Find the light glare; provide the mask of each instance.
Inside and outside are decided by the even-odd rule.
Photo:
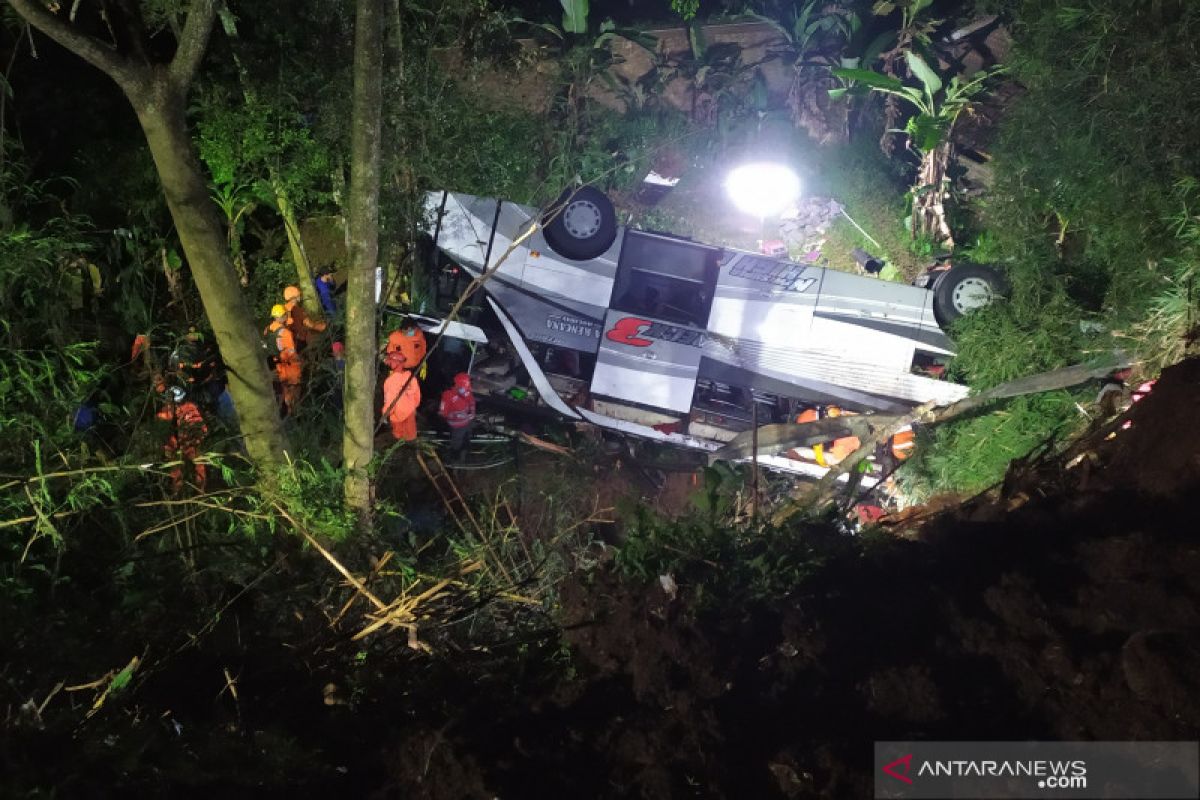
[[[770,163],[751,163],[733,169],[726,178],[725,188],[733,202],[741,211],[763,218],[779,214],[797,199],[800,193],[800,180],[793,170],[783,165]]]

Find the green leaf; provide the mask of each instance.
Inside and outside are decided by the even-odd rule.
[[[537,22],[519,17],[515,17],[510,21],[527,25],[541,29],[550,33],[559,39],[564,39],[564,31],[553,24]]]
[[[925,113],[930,113],[932,109],[926,107],[925,97],[920,90],[913,87],[904,86],[900,91],[899,95],[906,98],[912,102]]]
[[[881,33],[871,40],[871,41],[864,50],[861,59],[861,64],[865,67],[870,67],[879,57],[881,53],[895,41],[896,37],[895,31],[888,30]]]
[[[228,38],[237,38],[236,16],[231,12],[226,4],[222,3],[217,11],[218,16],[225,34]]]
[[[587,21],[589,10],[588,0],[559,0],[564,10],[563,19],[563,28],[567,33],[582,34],[587,32]]]
[[[623,38],[652,52],[656,49],[658,38],[649,33],[632,28],[621,27],[612,29],[612,34]]]
[[[873,14],[877,16],[886,16],[890,14],[895,10],[896,6],[895,2],[877,2],[872,9]]]
[[[137,660],[134,660],[115,675],[111,682],[109,690],[112,694],[120,691],[128,685],[137,666]]]
[[[809,3],[803,10],[796,20],[793,27],[797,42],[804,36],[810,35],[814,26],[810,26],[808,21],[813,9],[813,4]]]
[[[861,85],[851,87],[837,88],[828,90],[828,94],[831,99],[837,99],[863,96],[869,93],[869,87]]]
[[[915,0],[912,11],[914,17],[926,8],[932,4],[933,0]]]
[[[911,72],[923,83],[926,92],[930,98],[942,88],[942,81],[935,71],[915,52],[909,50],[904,53]]]
[[[832,73],[836,76],[844,79],[858,81],[873,88],[893,92],[899,92],[905,88],[900,80],[867,69],[850,69],[838,67],[832,69]]]
[[[782,36],[790,42],[794,41],[793,31],[786,27],[778,21],[770,17],[752,12],[747,12],[734,18],[735,21],[755,21],[769,26],[776,29]]]
[[[938,146],[944,138],[948,125],[945,120],[927,114],[921,113],[909,119],[905,127],[905,132],[911,137],[914,147],[923,152],[927,152]]]

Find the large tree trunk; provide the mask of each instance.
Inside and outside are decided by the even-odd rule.
[[[112,78],[131,102],[144,131],[174,223],[229,375],[229,384],[248,453],[261,469],[281,464],[286,444],[256,326],[240,290],[224,233],[188,133],[185,111],[187,91],[203,59],[216,14],[218,0],[193,0],[188,6],[185,22],[178,31],[176,51],[167,64],[148,64],[145,43],[151,37],[147,30],[131,30],[132,56],[76,29],[59,5],[48,7],[39,0],[7,0],[14,10],[34,27]]]
[[[242,293],[227,246],[227,240],[197,160],[187,128],[183,97],[171,91],[165,80],[156,80],[129,94],[147,140],[173,220],[229,376],[229,385],[250,459],[260,466],[280,463],[286,444],[270,376],[260,343],[258,328]]]
[[[376,322],[375,277],[378,258],[379,205],[381,152],[382,52],[383,13],[382,0],[357,0],[352,119],[351,174],[348,204],[349,268],[347,293],[346,352],[343,452],[346,475],[344,490],[346,506],[355,514],[361,531],[370,530],[374,492],[367,467],[373,456],[376,361]]]

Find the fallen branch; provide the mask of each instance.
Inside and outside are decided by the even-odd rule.
[[[799,424],[775,424],[761,427],[757,434],[757,455],[772,455],[796,447],[802,447],[852,435],[860,440],[860,447],[832,468],[815,484],[806,484],[797,489],[788,503],[775,513],[774,522],[779,524],[806,506],[820,506],[829,499],[838,479],[872,455],[878,446],[905,427],[914,423],[932,426],[973,413],[998,400],[1064,389],[1107,376],[1131,365],[1120,352],[1112,352],[1092,361],[1013,380],[941,408],[926,404],[899,415],[866,415],[834,418]],[[755,454],[754,431],[741,433],[714,454],[715,458],[734,460],[748,458]]]
[[[384,611],[389,607],[366,588],[364,584],[360,581],[308,532],[279,505],[275,504],[275,508],[280,514],[285,519],[298,531],[313,548],[319,553],[348,581],[351,586],[380,610]]]

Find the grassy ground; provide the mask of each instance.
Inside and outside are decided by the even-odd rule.
[[[649,210],[632,207],[634,225],[693,237],[701,241],[748,250],[758,250],[758,240],[779,238],[779,219],[759,220],[736,209],[722,186],[730,166],[750,161],[771,160],[788,164],[801,176],[803,197],[829,197],[843,204],[847,213],[866,231],[866,236],[844,217],[834,222],[827,234],[823,254],[830,268],[854,272],[858,269],[850,252],[859,247],[890,262],[908,280],[926,266],[926,258],[914,252],[903,224],[905,184],[896,164],[884,158],[873,141],[818,147],[803,134],[782,123],[767,123],[721,146],[710,147],[702,136],[694,136],[680,142],[687,154],[687,165],[679,185],[659,204]]]

